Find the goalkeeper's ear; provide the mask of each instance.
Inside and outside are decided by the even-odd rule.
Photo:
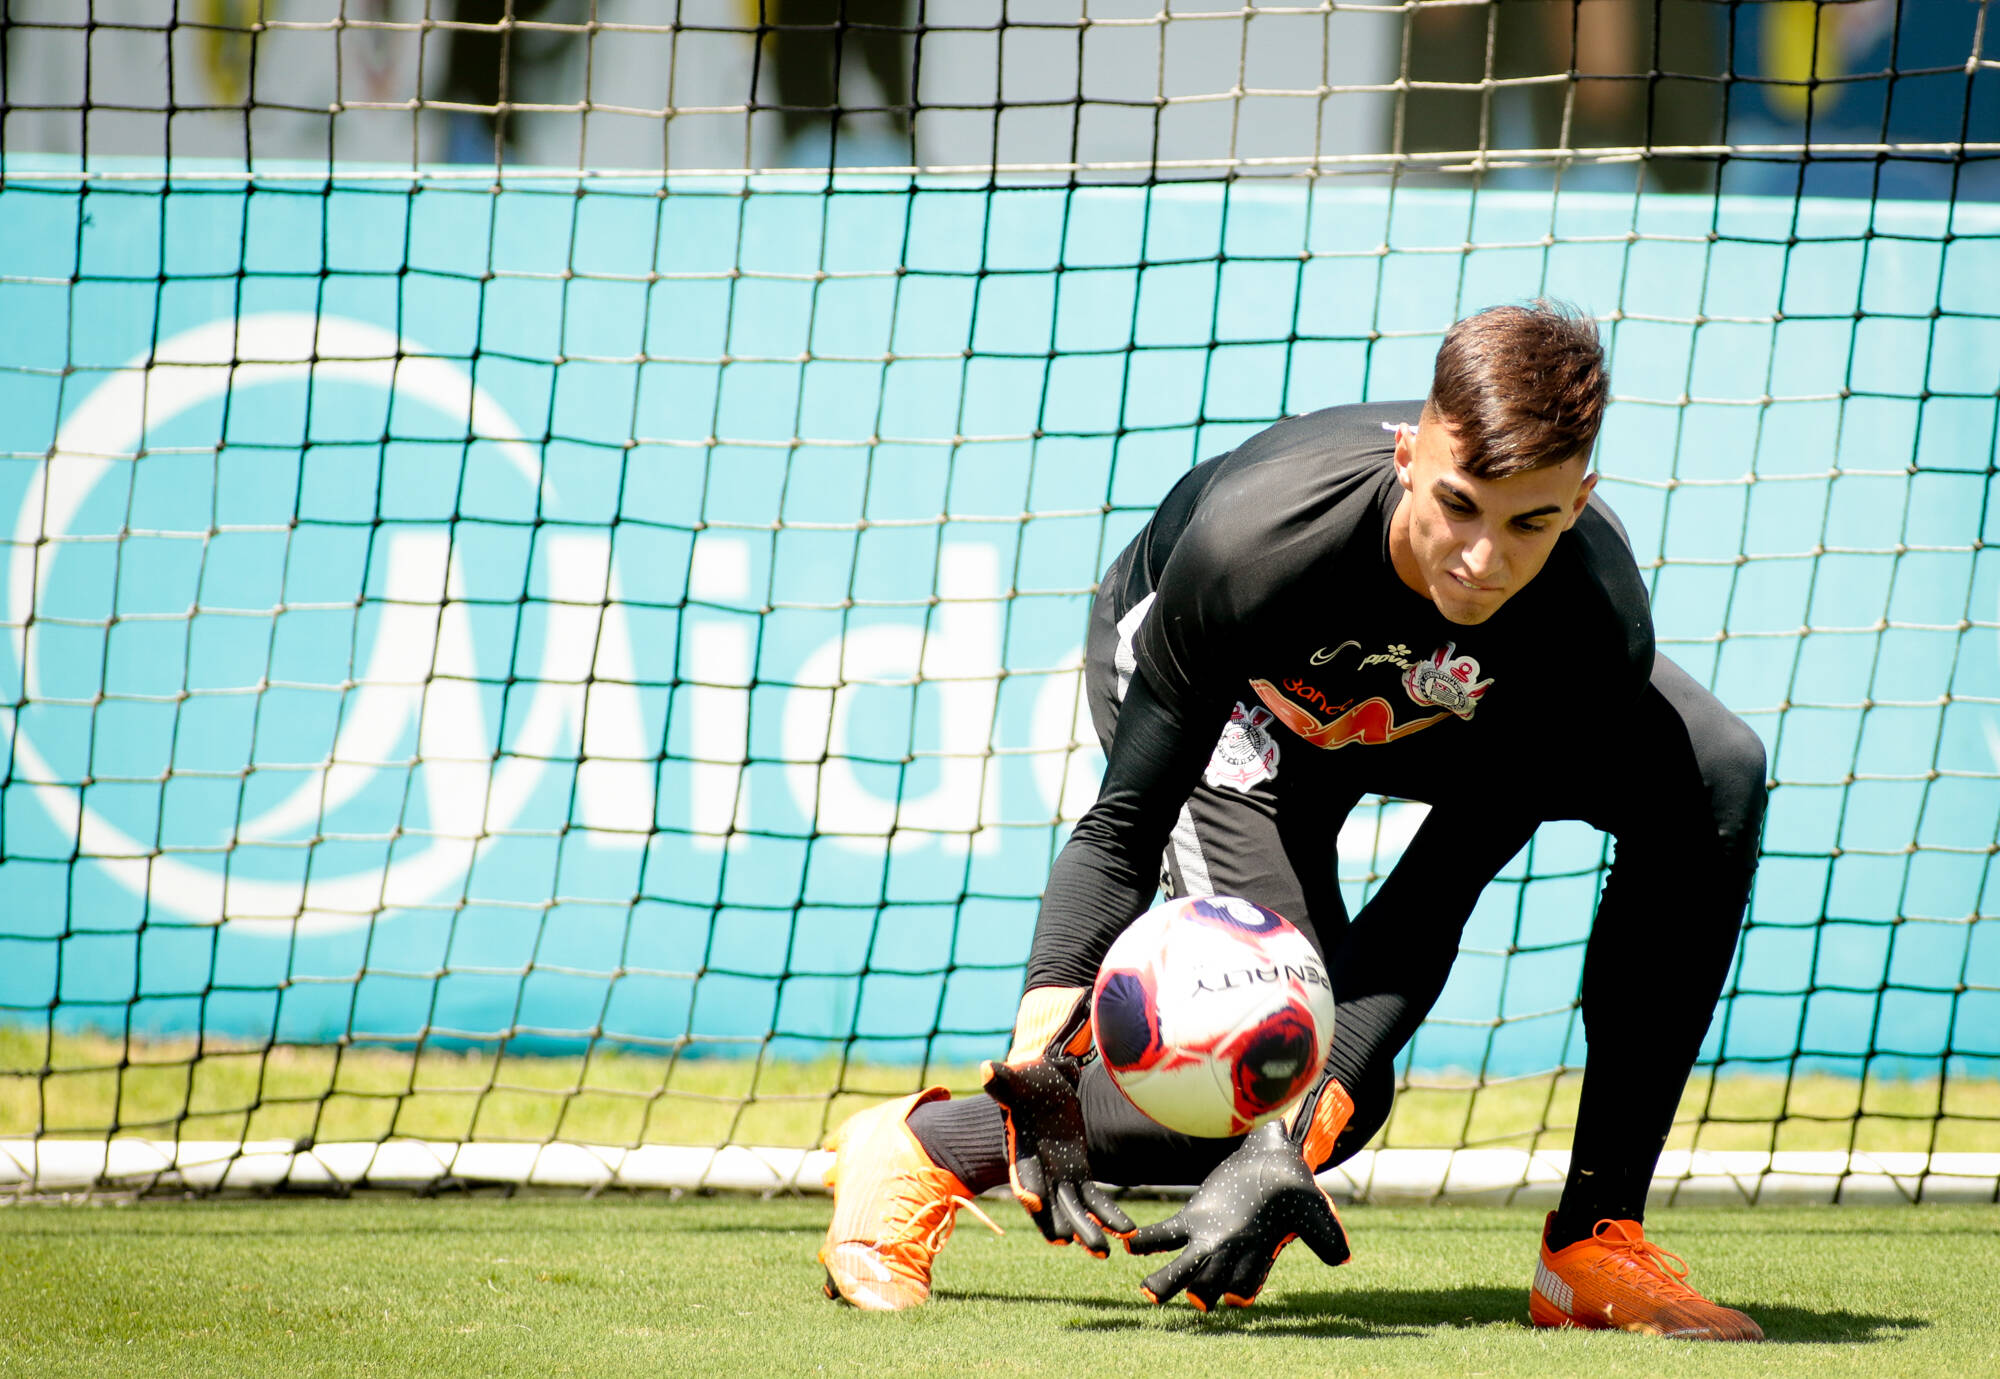
[[[1015,1065],[1038,1061],[1053,1054],[1065,1054],[1081,1060],[1089,1056],[1093,1048],[1088,987],[1035,987],[1025,992],[1017,1013],[1012,1044],[1005,1062]]]

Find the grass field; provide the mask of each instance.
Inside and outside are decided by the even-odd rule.
[[[1757,1316],[1773,1342],[1761,1347],[1708,1347],[1618,1335],[1533,1332],[1524,1322],[1538,1217],[1532,1210],[1359,1207],[1348,1211],[1357,1259],[1329,1272],[1302,1249],[1288,1250],[1255,1310],[1203,1318],[1183,1304],[1153,1310],[1136,1292],[1151,1263],[1047,1249],[1011,1203],[990,1204],[1009,1234],[997,1239],[968,1220],[940,1260],[934,1302],[909,1315],[865,1315],[824,1302],[813,1256],[831,1208],[825,1198],[460,1196],[441,1199],[367,1194],[351,1199],[165,1201],[0,1207],[0,1376],[517,1375],[1011,1374],[1284,1375],[1978,1375],[2000,1373],[2000,1207],[1675,1209],[1654,1213],[1653,1235],[1691,1260],[1696,1286]],[[377,1139],[389,1136],[639,1143],[810,1145],[851,1108],[920,1085],[920,1068],[599,1054],[584,1058],[376,1048],[236,1050],[0,1030],[0,1136]],[[2000,1083],[1797,1077],[1698,1078],[1689,1090],[1673,1144],[1715,1148],[2000,1149]],[[1423,1085],[1404,1092],[1379,1144],[1566,1147],[1579,1079],[1559,1073],[1492,1085]],[[928,1070],[928,1079],[969,1088],[977,1075],[959,1067]],[[1140,1220],[1170,1212],[1168,1203],[1136,1202]]]
[[[657,1056],[613,1051],[571,1057],[354,1047],[196,1048],[190,1040],[145,1042],[0,1028],[0,1137],[137,1135],[205,1139],[377,1140],[390,1137],[639,1144],[815,1146],[830,1126],[870,1101],[915,1090],[928,1079],[961,1090],[978,1087],[975,1068]],[[1686,1094],[1671,1148],[2000,1151],[2000,1081],[1848,1078],[1823,1075],[1695,1077]],[[1445,1079],[1404,1092],[1377,1143],[1397,1147],[1483,1145],[1566,1149],[1581,1078],[1573,1071],[1481,1085],[1471,1078]]]
[[[108,1207],[24,1206],[0,1210],[0,1375],[399,1375],[1130,1374],[1264,1379],[1273,1375],[1808,1376],[1982,1375],[2000,1372],[1994,1279],[2000,1276],[2000,1217],[1994,1208],[1681,1209],[1654,1213],[1653,1234],[1691,1261],[1695,1285],[1756,1315],[1771,1338],[1765,1346],[1709,1346],[1613,1334],[1535,1332],[1523,1321],[1538,1218],[1517,1209],[1355,1208],[1347,1214],[1357,1258],[1329,1272],[1301,1248],[1287,1251],[1256,1308],[1204,1318],[1182,1304],[1154,1310],[1135,1291],[1149,1265],[1120,1255],[1105,1263],[1043,1245],[1016,1208],[998,1203],[1003,1239],[967,1220],[940,1259],[932,1304],[909,1314],[863,1314],[824,1301],[813,1256],[830,1209],[825,1199],[657,1198],[248,1200]],[[1139,1203],[1142,1219],[1170,1210],[1165,1203]]]

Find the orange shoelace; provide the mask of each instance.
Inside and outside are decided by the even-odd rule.
[[[883,1253],[907,1259],[913,1251],[920,1252],[926,1274],[929,1259],[939,1251],[954,1227],[957,1211],[961,1208],[969,1209],[987,1228],[1000,1235],[1006,1234],[971,1198],[955,1193],[938,1193],[918,1175],[905,1180],[909,1187],[892,1199],[907,1207],[901,1218],[908,1222],[909,1231],[901,1240],[885,1240],[878,1244]]]
[[[956,1207],[961,1207],[970,1210],[979,1221],[995,1234],[1004,1236],[1005,1231],[969,1197],[954,1194],[949,1200]]]
[[[1664,1249],[1629,1229],[1626,1222],[1607,1219],[1598,1222],[1593,1231],[1593,1238],[1607,1249],[1607,1260],[1622,1270],[1636,1268],[1644,1271],[1646,1287],[1679,1298],[1705,1300],[1685,1283],[1689,1268],[1684,1258]]]

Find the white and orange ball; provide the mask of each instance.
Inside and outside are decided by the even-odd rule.
[[[1137,1109],[1167,1128],[1196,1137],[1235,1136],[1283,1115],[1316,1081],[1334,1037],[1335,1005],[1327,966],[1302,932],[1275,912],[1238,897],[1211,897],[1173,899],[1143,914],[1111,945],[1094,984],[1092,1014],[1097,1049],[1115,1084]]]

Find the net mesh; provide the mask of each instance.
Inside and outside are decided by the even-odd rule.
[[[1076,672],[1091,583],[1179,473],[1290,412],[1423,393],[1442,329],[1478,306],[1551,292],[1601,320],[1616,393],[1598,460],[1651,587],[1662,647],[1757,727],[1772,755],[1771,821],[1745,938],[1664,1171],[1687,1184],[1722,1164],[1751,1196],[1779,1183],[1992,1195],[2000,1168],[2000,928],[1989,897],[2000,817],[2000,589],[1990,551],[2000,367],[2000,66],[1987,3],[1177,5],[326,0],[7,4],[3,20],[0,399],[0,1192],[372,1181],[738,1182],[735,1149],[766,1146],[748,1183],[808,1181],[798,1150],[867,1099],[973,1075],[1006,1041],[1041,882],[1100,765]],[[1534,1189],[1569,1135],[1583,1045],[1575,987],[1606,844],[1581,825],[1548,825],[1481,900],[1447,993],[1400,1061],[1404,1093],[1354,1191],[1396,1190]],[[1422,808],[1371,799],[1340,833],[1339,874],[1356,907],[1396,862]]]

